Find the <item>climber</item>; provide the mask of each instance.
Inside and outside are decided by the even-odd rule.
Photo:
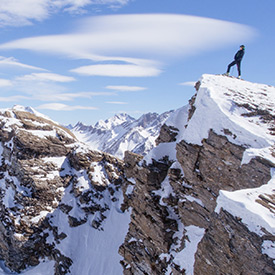
[[[243,45],[241,45],[239,51],[235,54],[234,59],[234,61],[229,64],[227,70],[226,74],[225,75],[229,76],[230,68],[235,65],[237,65],[238,73],[238,78],[241,78],[241,61],[244,55],[245,51],[245,46]]]

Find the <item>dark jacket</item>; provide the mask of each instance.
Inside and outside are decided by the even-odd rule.
[[[235,55],[234,58],[235,61],[240,62],[242,59],[244,55],[244,49],[240,49]]]

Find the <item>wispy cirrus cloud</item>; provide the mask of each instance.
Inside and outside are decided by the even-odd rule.
[[[68,88],[62,84],[64,84],[77,80],[73,77],[52,73],[44,72],[46,73],[33,73],[25,75],[15,77],[12,81],[13,86],[13,90],[22,93],[32,96],[32,99],[44,101],[55,101],[58,97],[62,98],[62,94],[67,92]],[[71,98],[70,100],[74,97],[69,95],[69,94],[63,96],[63,98]]]
[[[16,96],[12,96],[0,97],[0,102],[18,102],[22,100],[30,100],[31,98],[26,96],[18,95],[14,95]]]
[[[109,89],[122,92],[133,92],[145,90],[148,88],[145,87],[135,86],[119,85],[109,85],[104,88]]]
[[[60,103],[50,103],[46,104],[43,104],[36,107],[35,109],[46,110],[63,111],[67,111],[84,110],[97,110],[98,108],[90,106],[72,105],[73,106]]]
[[[194,87],[196,82],[197,81],[186,81],[188,82],[179,83],[179,85],[186,86],[190,86]]]
[[[109,96],[114,95],[114,93],[102,92],[79,92],[75,93],[57,93],[51,94],[50,98],[47,94],[42,94],[34,95],[34,99],[42,101],[71,101],[78,98],[85,98],[90,99],[94,97],[95,96]]]
[[[127,102],[117,101],[108,101],[105,103],[109,104],[122,105],[129,104]]]
[[[134,64],[128,65],[130,64],[103,64],[99,65],[95,65],[83,66],[72,70],[70,71],[81,75],[94,76],[100,76],[121,77],[146,77],[157,76],[162,72],[160,69],[152,67],[146,66],[142,66]]]
[[[68,101],[72,101],[76,99],[83,98],[91,99],[95,96],[109,96],[114,95],[114,93],[102,92],[80,92],[76,93],[53,93],[49,95],[48,93],[36,93],[30,96],[18,95],[8,96],[1,96],[0,98],[0,102],[20,102],[23,100],[32,100],[48,102],[57,102]],[[0,88],[1,86],[1,78],[0,80]],[[51,106],[53,105],[48,105]]]
[[[130,0],[0,0],[0,26],[16,26],[29,25],[36,21],[42,21],[48,18],[53,14],[58,12],[81,13],[85,13],[87,8],[90,6],[100,5],[101,6],[106,6],[110,8],[118,8],[122,6],[127,4]]]
[[[17,80],[26,81],[45,81],[62,82],[71,82],[76,80],[74,77],[66,76],[58,74],[52,73],[33,73],[31,74],[18,77],[17,76]]]
[[[171,59],[176,59],[181,58],[206,51],[216,49],[223,46],[238,43],[241,39],[244,43],[255,35],[256,31],[248,26],[220,20],[193,16],[170,14],[131,14],[129,15],[97,16],[88,18],[80,22],[76,31],[72,33],[66,34],[44,36],[21,39],[5,43],[0,45],[0,49],[22,49],[45,53],[65,56],[68,58],[90,60],[90,65],[73,68],[71,71],[78,74],[90,76],[120,76],[133,77],[156,76],[160,74],[163,70],[163,66]]]
[[[6,67],[13,66],[22,68],[26,69],[35,70],[46,71],[48,70],[39,67],[33,66],[19,62],[18,60],[13,57],[6,57],[0,56],[0,67]]]

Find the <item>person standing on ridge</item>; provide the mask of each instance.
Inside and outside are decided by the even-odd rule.
[[[226,74],[225,75],[229,76],[230,68],[235,65],[237,65],[238,73],[238,78],[241,78],[241,62],[245,52],[245,46],[243,45],[241,45],[239,51],[235,54],[234,59],[234,61],[229,64],[227,70]]]

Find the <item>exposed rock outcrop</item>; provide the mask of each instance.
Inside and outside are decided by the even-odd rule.
[[[126,173],[135,179],[135,186],[128,204],[132,209],[131,221],[128,233],[124,243],[120,248],[120,252],[123,257],[124,274],[273,274],[275,270],[273,259],[263,252],[264,241],[268,240],[272,243],[275,237],[274,233],[262,227],[260,234],[253,232],[242,219],[242,212],[239,217],[222,208],[217,209],[218,201],[221,191],[233,192],[237,190],[253,190],[267,184],[271,181],[271,169],[275,167],[272,134],[270,125],[274,124],[273,114],[271,109],[264,112],[252,112],[248,104],[242,109],[243,117],[254,116],[254,120],[260,119],[269,134],[270,144],[267,155],[255,155],[248,161],[243,161],[247,151],[252,146],[238,141],[238,131],[233,131],[226,128],[217,129],[209,128],[208,136],[202,139],[200,144],[188,142],[193,137],[187,133],[191,126],[195,124],[200,108],[198,100],[202,100],[202,94],[206,89],[205,82],[211,81],[205,76],[204,83],[198,82],[196,86],[199,95],[195,95],[189,103],[188,114],[182,117],[181,124],[185,127],[179,128],[173,123],[169,125],[170,120],[162,127],[158,141],[162,145],[143,161],[133,155],[131,160],[126,154]],[[257,199],[252,203],[263,205],[274,219],[274,206],[275,200],[274,194],[257,195]],[[247,99],[239,91],[228,90],[227,95],[235,106]],[[169,143],[174,146],[176,153],[176,159],[171,156],[171,147]],[[259,108],[252,96],[248,95],[253,103],[253,110]],[[155,159],[161,155],[160,150],[166,159]],[[215,124],[219,117],[213,119]],[[248,108],[249,114],[244,110]],[[192,130],[193,135],[197,134]]]
[[[179,168],[172,168],[169,162],[155,162],[151,165],[136,169],[136,175],[130,174],[136,179],[136,185],[128,204],[133,208],[132,213],[132,219],[126,240],[120,250],[124,258],[125,274],[165,274],[170,264],[173,274],[181,274],[185,271],[180,269],[173,257],[162,259],[162,254],[171,254],[171,248],[176,241],[175,233],[180,230],[178,220],[186,227],[193,225],[200,228],[204,228],[205,232],[196,254],[194,274],[246,274],[271,274],[275,271],[275,267],[271,259],[262,254],[261,247],[264,240],[270,237],[270,233],[261,237],[251,232],[236,218],[227,212],[215,213],[216,201],[220,190],[236,190],[261,186],[270,180],[270,168],[275,166],[262,158],[255,158],[249,164],[241,166],[242,156],[245,148],[232,144],[223,136],[219,136],[211,131],[208,138],[204,140],[202,146],[188,144],[183,141],[177,144],[177,158],[182,168],[183,174]],[[161,190],[161,184],[166,176],[168,176],[171,190],[169,196],[164,200],[166,205],[161,204],[161,197],[157,195],[157,191]],[[184,240],[189,237],[183,235],[181,240],[182,244],[181,249],[184,249]],[[171,207],[176,218],[168,212]],[[133,172],[132,168],[129,173]]]

